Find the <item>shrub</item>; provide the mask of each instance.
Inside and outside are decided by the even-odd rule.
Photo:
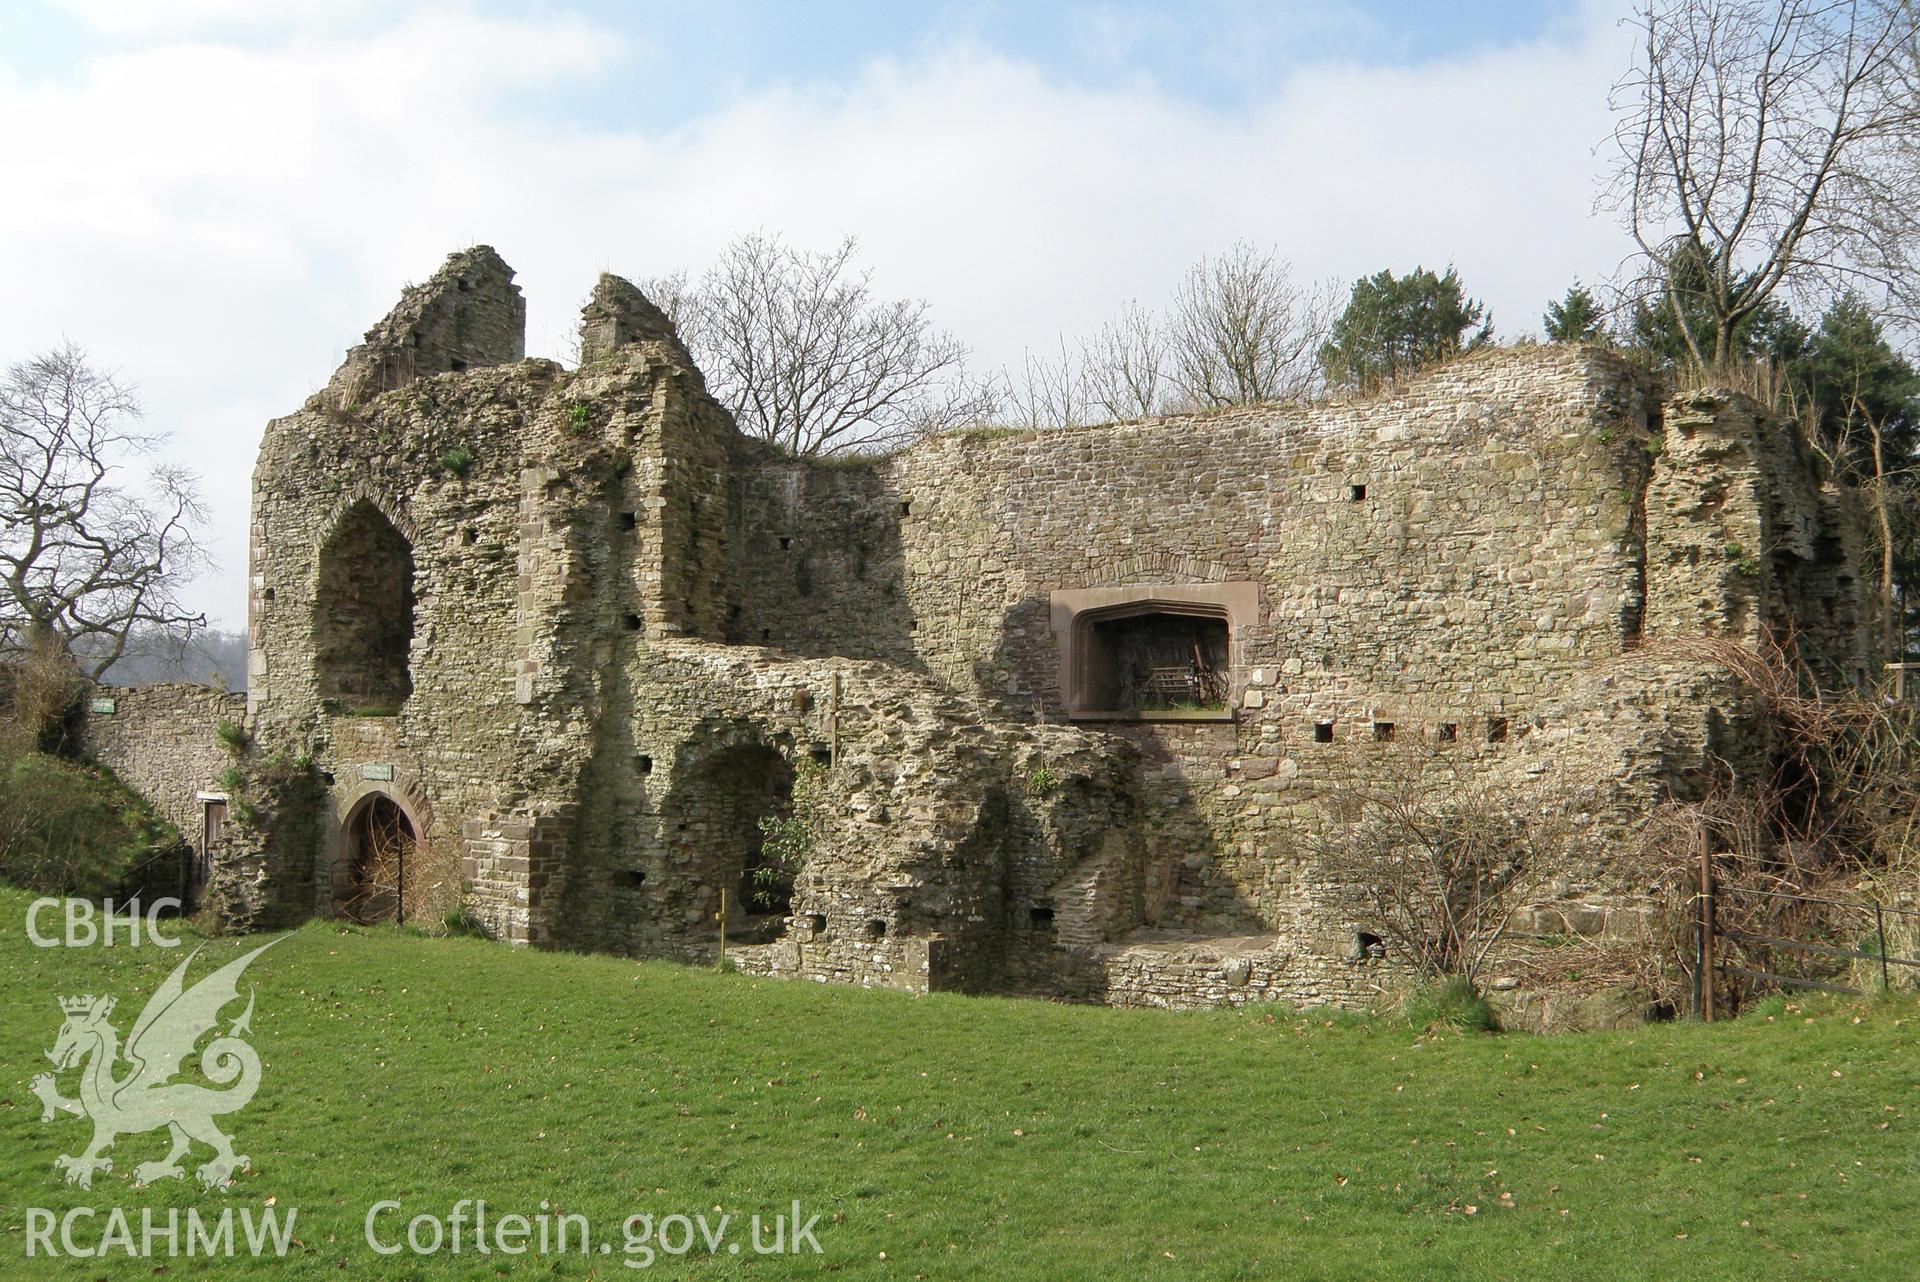
[[[1438,746],[1383,757],[1370,779],[1337,784],[1326,793],[1336,822],[1312,840],[1322,876],[1354,897],[1356,923],[1381,936],[1391,955],[1429,977],[1461,976],[1470,984],[1506,935],[1518,908],[1529,900],[1550,869],[1562,866],[1574,848],[1575,816],[1589,808],[1590,784],[1516,785],[1481,771]],[[1581,855],[1599,867],[1600,855],[1582,850]]]
[[[1460,975],[1420,986],[1407,995],[1401,1006],[1401,1016],[1417,1030],[1426,1031],[1448,1028],[1458,1031],[1491,1033],[1499,1031],[1498,1017],[1490,1005],[1469,980]]]
[[[465,477],[471,469],[474,459],[470,450],[463,445],[453,447],[442,454],[438,461],[442,470],[457,477]]]
[[[789,809],[784,813],[761,816],[757,822],[762,841],[760,849],[761,862],[752,872],[754,903],[764,909],[782,900],[805,865],[821,824],[827,767],[810,759],[802,759],[797,765]]]
[[[442,917],[440,923],[442,931],[446,936],[481,938],[491,938],[491,933],[483,922],[463,905],[452,909]]]
[[[76,662],[59,647],[43,647],[17,654],[0,666],[0,718],[9,737],[25,739],[20,747],[58,753],[69,741],[74,718],[78,715],[87,683]]]
[[[222,720],[216,728],[216,736],[227,750],[237,755],[245,751],[250,738],[244,728],[230,721]]]

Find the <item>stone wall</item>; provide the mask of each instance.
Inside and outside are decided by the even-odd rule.
[[[1650,393],[1624,364],[1595,348],[1504,350],[1460,362],[1382,398],[1301,411],[1267,407],[1047,433],[953,433],[867,467],[768,460],[741,481],[736,634],[807,652],[849,652],[911,663],[955,687],[980,690],[1020,715],[1062,713],[1049,603],[1056,590],[1104,586],[1254,582],[1263,596],[1259,626],[1236,639],[1238,667],[1270,669],[1309,714],[1347,722],[1467,720],[1508,708],[1519,716],[1574,663],[1615,650],[1640,593],[1632,497],[1645,483]]]
[[[1252,584],[1259,601],[1233,629],[1233,715],[1109,728],[1140,748],[1148,838],[1181,873],[1160,921],[1199,933],[1279,931],[1330,957],[1352,942],[1351,917],[1312,882],[1304,847],[1318,831],[1328,791],[1379,776],[1384,758],[1441,748],[1498,765],[1563,717],[1575,717],[1611,756],[1658,758],[1666,786],[1698,772],[1708,733],[1697,702],[1676,705],[1698,734],[1659,751],[1642,742],[1657,732],[1593,716],[1621,691],[1590,686],[1588,675],[1652,638],[1803,632],[1852,674],[1865,662],[1850,521],[1790,429],[1736,396],[1693,394],[1663,409],[1643,375],[1601,349],[1553,347],[1496,351],[1453,364],[1381,397],[1303,411],[1266,408],[1044,433],[958,433],[869,464],[812,464],[753,453],[736,479],[735,634],[810,653],[860,653],[913,667],[1023,719],[1063,717],[1061,627],[1047,616],[1065,597],[1126,594],[1193,600],[1199,591]],[[1611,801],[1623,822],[1646,797],[1622,787]],[[1685,694],[1712,704],[1730,691],[1695,681]],[[1781,567],[1817,566],[1794,581]]]
[[[1790,435],[1737,396],[1694,394],[1663,405],[1643,376],[1599,348],[1542,347],[1481,353],[1376,397],[1305,409],[1264,407],[1063,431],[951,433],[882,460],[793,461],[739,436],[661,313],[628,283],[603,276],[582,314],[582,368],[524,359],[512,271],[484,248],[455,256],[368,335],[321,395],[269,426],[254,479],[250,719],[258,764],[311,760],[311,797],[277,773],[263,828],[232,856],[235,917],[296,901],[328,913],[355,858],[352,816],[382,796],[407,816],[430,911],[463,907],[512,942],[710,960],[722,946],[747,970],[911,988],[995,989],[1134,1004],[1367,1003],[1405,978],[1401,960],[1365,946],[1354,895],[1327,871],[1343,798],[1437,762],[1538,806],[1577,794],[1583,835],[1529,920],[1626,930],[1640,906],[1578,851],[1600,851],[1658,799],[1701,786],[1710,763],[1759,761],[1765,725],[1687,640],[1799,634],[1840,678],[1865,665],[1856,515]],[[760,820],[806,812],[810,846],[784,913],[746,908]],[[1206,621],[1194,698],[1139,706],[1131,667],[1162,667],[1192,619]],[[401,653],[400,681],[335,659]]]
[[[537,360],[424,375],[345,407],[326,394],[270,426],[255,476],[252,718],[264,752],[310,757],[323,793],[309,885],[315,911],[330,911],[352,852],[349,819],[371,794],[391,797],[412,822],[421,863],[455,870],[450,893],[503,939],[703,960],[719,948],[719,892],[739,886],[744,852],[736,773],[720,759],[747,751],[795,770],[826,757],[831,789],[818,858],[801,878],[781,942],[739,953],[752,966],[919,986],[993,987],[1015,948],[1002,896],[1036,900],[1096,838],[1081,831],[1125,803],[1126,775],[1110,749],[1069,730],[998,722],[989,707],[898,668],[715,644],[727,632],[732,461],[742,444],[669,329],[631,287],[606,278],[586,308],[589,362],[571,376]],[[362,602],[408,599],[412,600],[405,694],[394,706],[355,707],[327,687],[328,640],[344,616],[372,629]],[[1113,805],[1038,804],[1012,801],[1019,769],[1039,752],[1063,780],[1089,773]],[[403,584],[393,548],[329,567],[344,531],[391,529],[412,566]],[[411,291],[401,310],[436,309],[433,290],[461,292],[474,306],[509,279],[457,289],[471,274],[459,255],[425,292]],[[349,362],[388,367],[375,340],[407,326],[390,318]]]
[[[236,763],[236,754],[217,735],[222,722],[238,727],[244,722],[245,696],[198,685],[160,684],[135,689],[103,687],[94,692],[81,727],[78,748],[81,754],[112,770],[121,781],[147,799],[197,849],[201,844],[204,803],[197,798],[201,792],[225,793],[219,777]]]

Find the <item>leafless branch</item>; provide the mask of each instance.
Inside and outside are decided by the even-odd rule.
[[[1161,411],[1165,390],[1166,338],[1152,313],[1136,301],[1130,302],[1090,340],[1080,346],[1089,399],[1110,419],[1144,418]]]
[[[1424,747],[1388,750],[1365,778],[1335,789],[1328,797],[1332,824],[1315,842],[1319,874],[1357,906],[1361,924],[1384,937],[1390,949],[1426,974],[1476,977],[1534,888],[1564,863],[1574,836],[1578,798],[1546,795],[1502,782],[1459,750]]]
[[[0,652],[36,652],[51,646],[82,660],[88,676],[96,679],[119,657],[131,629],[143,627],[188,633],[204,624],[204,615],[188,610],[178,595],[183,584],[207,561],[195,535],[205,519],[192,473],[151,457],[164,437],[139,428],[140,406],[131,389],[90,366],[82,349],[70,342],[9,367],[0,383],[0,646]],[[139,490],[124,489],[117,481],[139,460],[145,460],[145,485]]]
[[[966,376],[964,345],[934,328],[924,300],[880,300],[871,289],[871,273],[856,265],[856,242],[849,237],[832,251],[816,253],[793,249],[776,237],[755,232],[733,242],[710,271],[694,281],[682,275],[647,282],[646,291],[673,320],[716,396],[730,408],[742,430],[801,455],[895,446],[918,435],[977,420],[990,408],[984,384]]]
[[[1645,257],[1647,288],[1664,291],[1696,365],[1712,370],[1728,365],[1737,327],[1778,292],[1835,294],[1848,287],[1878,300],[1889,315],[1912,321],[1920,295],[1920,78],[1916,75],[1916,7],[1911,0],[1644,0],[1631,20],[1641,35],[1635,67],[1614,88],[1616,160],[1601,204],[1619,213]],[[1713,320],[1713,334],[1697,333],[1702,313]]]
[[[1192,266],[1176,289],[1167,324],[1168,379],[1185,402],[1197,407],[1298,400],[1308,398],[1318,385],[1317,354],[1335,315],[1337,296],[1331,288],[1304,286],[1294,281],[1289,264],[1273,253],[1239,241],[1218,257],[1204,258]]]

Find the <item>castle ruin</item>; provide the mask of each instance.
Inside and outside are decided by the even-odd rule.
[[[513,943],[711,961],[722,947],[745,970],[915,989],[1023,992],[1120,1003],[1370,1002],[1393,969],[1312,854],[1339,831],[1327,798],[1345,782],[1382,777],[1410,753],[1442,753],[1544,798],[1577,783],[1589,840],[1606,842],[1654,803],[1765,752],[1766,726],[1720,669],[1660,653],[1660,641],[1707,636],[1752,643],[1791,627],[1801,654],[1835,686],[1861,682],[1871,667],[1858,517],[1787,426],[1732,393],[1661,397],[1644,373],[1596,346],[1532,346],[1478,353],[1369,398],[1305,408],[1259,406],[1087,428],[941,434],[888,457],[790,458],[738,432],[662,314],[631,284],[603,275],[584,313],[579,368],[524,357],[524,306],[507,264],[485,246],[456,254],[354,347],[324,390],[267,428],[253,480],[247,697],[154,688],[95,703],[87,744],[204,844],[210,900],[235,924],[464,912]],[[1624,930],[1635,920],[1634,892],[1572,862],[1522,916],[1588,934]],[[250,744],[238,765],[213,734],[222,719],[244,725]],[[797,873],[768,856],[774,834],[801,848]]]

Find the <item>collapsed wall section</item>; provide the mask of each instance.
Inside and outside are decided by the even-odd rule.
[[[1125,751],[1060,727],[1036,729],[1004,724],[983,707],[904,672],[871,662],[805,660],[749,648],[660,640],[635,657],[630,682],[649,696],[621,712],[626,724],[603,735],[573,826],[567,889],[535,936],[566,946],[709,961],[725,946],[748,969],[899,987],[988,989],[1057,946],[1045,910],[1054,885],[1078,863],[1132,843]],[[794,819],[804,832],[805,859],[781,881],[754,878],[770,819]]]
[[[406,288],[399,304],[351,350],[322,397],[338,409],[351,410],[382,393],[396,390],[427,376],[516,362],[525,357],[525,303],[513,279],[514,273],[490,246],[479,246],[454,254],[428,282]]]

